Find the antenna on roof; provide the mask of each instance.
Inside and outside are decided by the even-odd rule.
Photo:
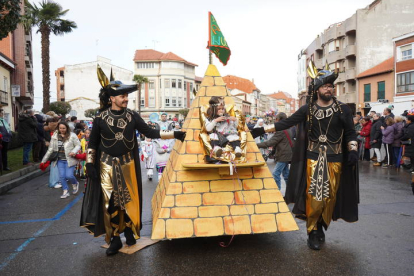
[[[156,47],[156,43],[159,43],[159,41],[153,40],[152,41],[154,45],[154,49],[153,47],[154,51]]]

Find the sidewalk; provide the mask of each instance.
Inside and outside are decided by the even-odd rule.
[[[28,166],[14,172],[3,175],[0,176],[0,195],[4,194],[8,191],[26,182],[31,179],[35,178],[48,172],[49,168],[45,171],[44,172],[39,169],[39,164],[35,163],[35,164]]]

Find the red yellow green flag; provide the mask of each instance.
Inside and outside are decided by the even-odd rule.
[[[227,63],[230,57],[231,53],[230,49],[212,13],[210,11],[209,13],[209,39],[208,46],[207,48],[213,53],[214,53],[223,65],[227,65]]]

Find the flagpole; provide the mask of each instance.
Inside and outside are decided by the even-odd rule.
[[[209,12],[208,15],[208,27],[209,25],[208,29],[209,33],[208,34],[208,45],[207,49],[208,47],[209,57],[209,63],[210,65],[213,64],[212,61],[212,54],[210,49],[211,41],[210,42],[211,36],[211,12]]]

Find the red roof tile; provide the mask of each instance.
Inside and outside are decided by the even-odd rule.
[[[186,61],[186,60],[171,52],[165,53],[160,52],[152,49],[147,49],[143,50],[136,50],[135,52],[134,61],[180,61],[193,66],[197,66],[199,65]]]
[[[249,94],[253,92],[255,90],[260,92],[260,91],[255,85],[252,81],[239,77],[230,75],[226,75],[228,76],[223,77],[223,80],[226,84],[227,88],[232,89],[237,89]]]
[[[394,57],[390,57],[392,58],[386,60],[379,64],[361,73],[356,77],[358,78],[362,78],[380,74],[392,72],[394,69]]]
[[[288,100],[293,99],[291,95],[289,93],[281,91],[279,91],[276,93],[266,95],[268,96],[275,99],[283,99]]]

